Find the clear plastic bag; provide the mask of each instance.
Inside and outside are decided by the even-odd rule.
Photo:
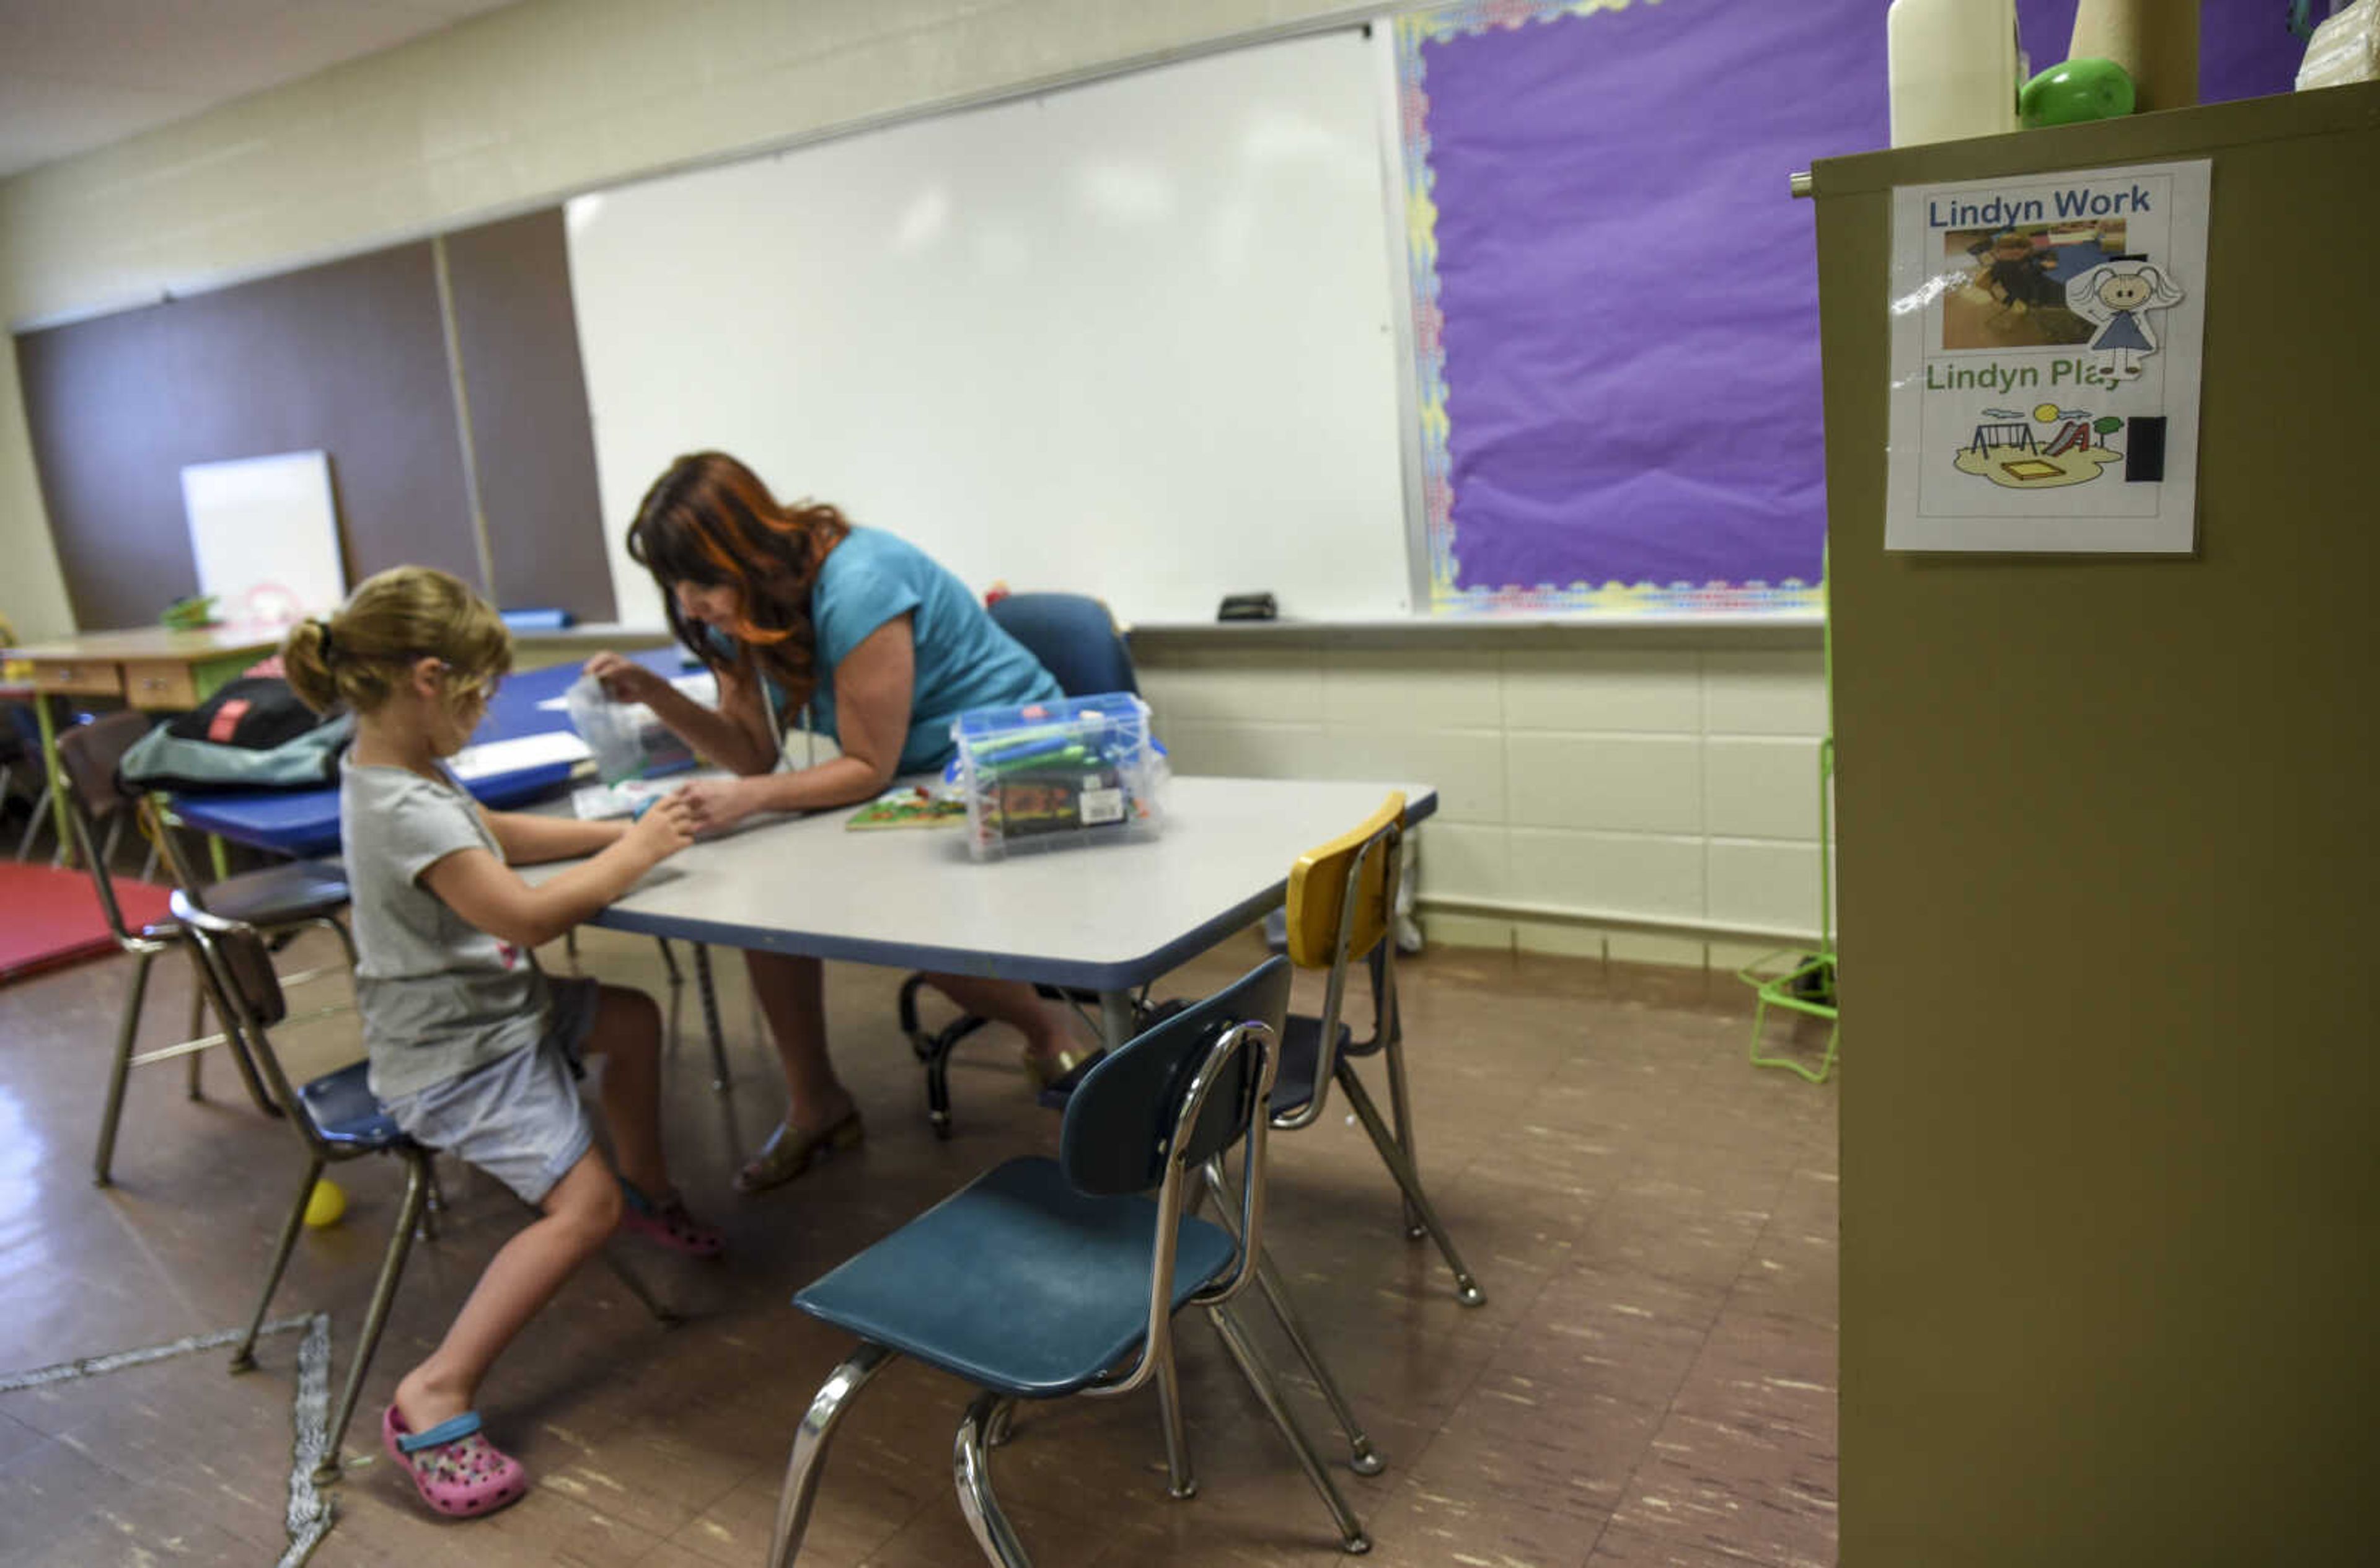
[[[565,709],[573,726],[590,749],[600,778],[609,785],[688,766],[694,760],[690,748],[641,704],[613,701],[596,677],[581,675],[565,692]]]

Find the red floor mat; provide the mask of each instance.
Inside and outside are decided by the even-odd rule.
[[[10,982],[32,973],[117,951],[88,873],[0,860],[0,983]],[[167,918],[170,888],[118,876],[113,882],[128,928],[135,930]]]

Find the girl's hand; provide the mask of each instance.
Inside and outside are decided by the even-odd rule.
[[[682,803],[696,832],[721,832],[745,820],[758,808],[751,785],[756,780],[739,778],[695,781],[678,788],[663,803]]]
[[[690,845],[698,826],[681,791],[654,801],[627,829],[623,838],[657,863]]]
[[[615,652],[606,650],[594,655],[584,667],[584,674],[599,679],[611,698],[615,701],[650,704],[655,696],[673,689],[664,678],[644,665]]]

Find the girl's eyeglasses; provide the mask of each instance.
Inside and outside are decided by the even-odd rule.
[[[492,702],[499,688],[503,678],[502,675],[490,675],[461,689],[461,694],[477,696],[482,703]],[[455,674],[455,666],[443,660],[437,660],[439,666],[451,679]]]

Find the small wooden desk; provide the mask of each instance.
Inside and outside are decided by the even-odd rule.
[[[39,719],[44,764],[55,784],[58,776],[53,698],[113,698],[140,710],[178,711],[191,708],[277,649],[285,633],[281,627],[226,626],[188,631],[154,627],[95,633],[5,650],[5,659],[30,664],[34,706]],[[55,822],[63,854],[72,861],[71,838],[62,790],[53,793]]]

